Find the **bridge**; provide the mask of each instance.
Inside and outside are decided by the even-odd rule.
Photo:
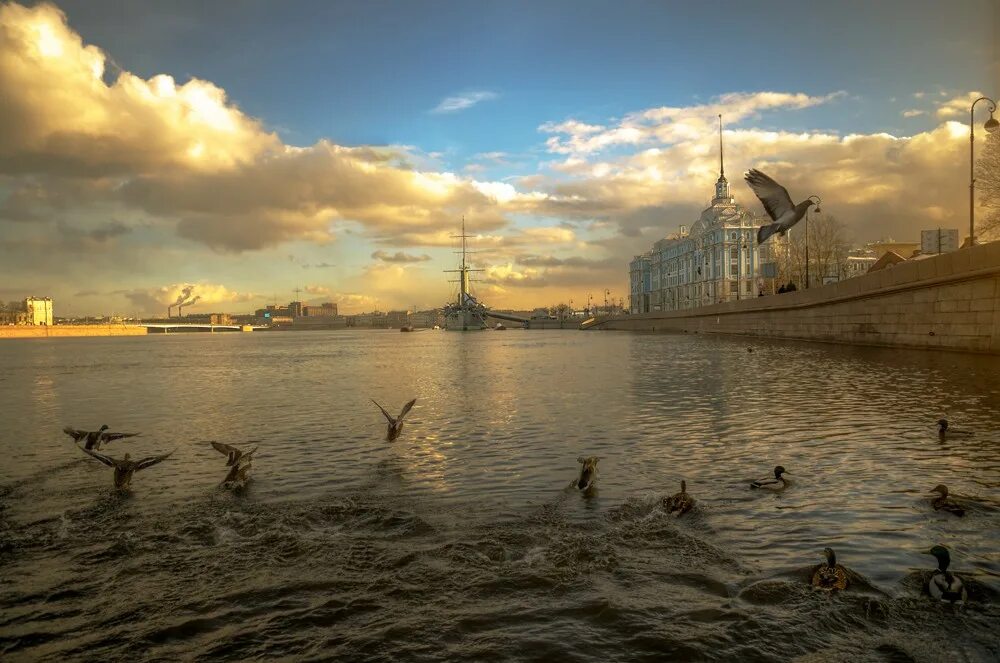
[[[524,323],[530,322],[528,319],[510,314],[486,310],[484,314],[488,317],[515,322]]]
[[[267,329],[270,327],[264,326],[240,325],[233,325],[202,323],[138,323],[138,326],[144,327],[148,330],[163,330],[164,333],[168,333],[168,330],[176,330],[193,329],[202,330],[206,329],[213,333],[217,329],[221,330],[244,331],[248,332],[257,329]]]

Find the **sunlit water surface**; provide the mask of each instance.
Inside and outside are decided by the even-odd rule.
[[[993,661],[1000,658],[1000,503],[1000,360],[986,357],[674,335],[512,330],[477,333],[367,331],[161,335],[139,338],[3,341],[0,346],[0,655],[9,660],[264,658],[367,660],[784,660]],[[110,455],[147,455],[177,449],[172,459],[136,475],[129,497],[113,494],[110,469],[84,456],[61,431],[64,425],[93,429],[103,424],[144,435],[105,447]],[[952,548],[954,569],[972,581],[975,601],[958,612],[921,596],[918,571],[935,565],[921,552],[937,542]],[[833,597],[810,591],[804,579],[826,545],[871,585]],[[253,481],[242,494],[220,490],[225,460],[204,441],[210,439],[243,445],[260,440]],[[938,482],[981,501],[963,518],[931,510],[926,492]],[[580,455],[601,455],[598,494],[585,497],[569,487]],[[398,441],[386,444],[384,421],[370,397],[395,410],[414,395],[418,400]],[[698,506],[681,520],[668,516],[658,502],[685,478]],[[751,491],[747,484],[781,463],[794,481],[779,495]],[[970,439],[940,441],[932,424],[946,407],[954,423],[977,433]]]

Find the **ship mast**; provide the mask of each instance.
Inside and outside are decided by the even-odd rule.
[[[469,298],[470,292],[470,273],[476,271],[481,271],[483,270],[472,269],[467,262],[467,238],[472,236],[466,233],[464,214],[462,220],[462,227],[461,234],[453,237],[460,238],[462,243],[461,254],[461,262],[458,270],[444,270],[448,272],[459,272],[459,277],[458,281],[460,285],[458,296],[457,305],[460,308],[464,308]]]
[[[466,300],[469,288],[469,283],[468,268],[466,260],[467,248],[467,236],[465,230],[465,220],[463,214],[462,219],[462,256],[461,269],[461,282],[459,298],[460,307]]]

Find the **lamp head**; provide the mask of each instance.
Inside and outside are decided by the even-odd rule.
[[[1000,122],[994,117],[991,111],[990,118],[984,123],[984,129],[988,132],[993,133],[1000,129]]]

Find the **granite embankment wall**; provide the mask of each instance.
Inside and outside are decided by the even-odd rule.
[[[147,335],[146,327],[115,325],[67,325],[41,326],[19,326],[0,326],[0,339],[11,338],[53,338],[76,337],[115,336],[130,336]]]
[[[732,334],[896,347],[929,348],[1000,354],[1000,242],[993,242],[929,258],[901,263],[889,268],[827,286],[778,295],[758,297],[682,311],[649,313],[598,320],[587,328],[596,329],[633,330]]]

